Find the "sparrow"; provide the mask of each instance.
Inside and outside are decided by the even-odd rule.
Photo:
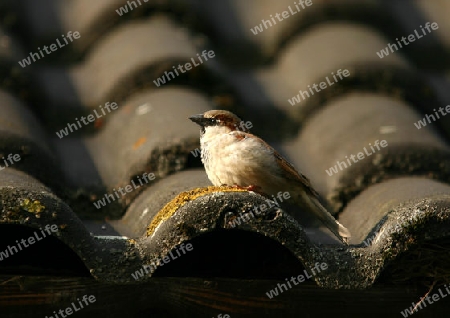
[[[309,179],[297,170],[273,148],[260,138],[250,133],[243,127],[241,119],[231,112],[224,110],[211,110],[201,114],[194,115],[188,118],[201,127],[200,138],[201,159],[209,179],[214,186],[230,185],[250,189],[255,189],[265,194],[275,194],[280,191],[294,193],[293,198],[295,203],[316,217],[336,235],[342,242],[347,243],[352,234],[330,214],[320,202],[318,194],[312,187]]]

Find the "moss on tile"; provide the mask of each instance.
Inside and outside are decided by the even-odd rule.
[[[32,201],[29,199],[25,199],[21,202],[20,206],[22,209],[28,212],[37,214],[42,212],[45,210],[45,206],[41,204],[41,202],[37,200]]]
[[[152,235],[159,224],[168,219],[180,208],[186,203],[194,200],[199,197],[212,193],[217,192],[248,192],[248,190],[240,188],[229,186],[209,186],[211,187],[198,188],[178,194],[175,198],[164,206],[157,214],[152,220],[146,231],[147,236]]]

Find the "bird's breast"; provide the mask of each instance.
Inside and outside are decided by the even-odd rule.
[[[255,185],[260,186],[266,183],[270,180],[274,181],[273,174],[277,168],[273,155],[267,148],[257,142],[259,140],[239,135],[237,139],[234,134],[225,134],[202,143],[202,159],[208,176],[211,182],[215,185],[224,185],[222,184],[232,185],[236,184],[244,187],[245,186]]]

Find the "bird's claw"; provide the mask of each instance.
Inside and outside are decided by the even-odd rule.
[[[232,186],[239,189],[243,189],[249,191],[255,192],[261,194],[263,194],[262,189],[261,187],[255,185],[251,185],[243,187],[236,184]]]

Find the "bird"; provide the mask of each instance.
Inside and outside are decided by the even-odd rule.
[[[319,219],[340,241],[347,244],[351,236],[350,231],[337,221],[320,202],[318,193],[314,190],[308,178],[300,172],[274,149],[263,140],[250,132],[239,117],[227,110],[210,110],[203,113],[190,116],[189,119],[200,126],[200,140],[201,160],[204,166],[208,178],[214,186],[221,186],[225,185],[257,190],[257,192],[268,195],[288,190],[292,193],[294,202]]]

